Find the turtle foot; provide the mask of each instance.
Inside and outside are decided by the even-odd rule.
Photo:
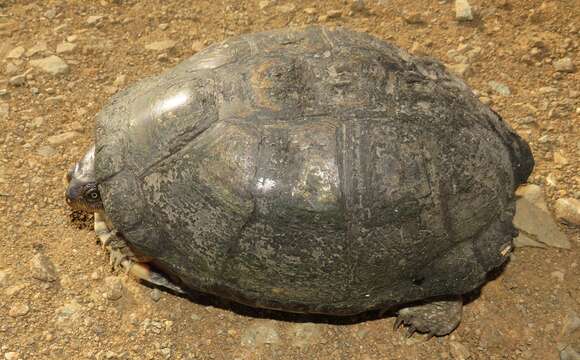
[[[398,316],[394,324],[394,329],[397,329],[402,324],[406,326],[407,332],[407,336],[412,336],[415,332],[426,333],[429,337],[436,336],[443,336],[449,334],[459,325],[462,315],[462,307],[463,303],[460,297],[455,299],[442,301],[435,301],[418,305],[403,308],[398,311]]]
[[[96,212],[94,228],[101,246],[109,253],[109,261],[113,271],[121,270],[139,280],[182,294],[187,293],[184,289],[173,283],[164,275],[152,269],[147,262],[149,258],[136,255],[126,242],[114,229],[110,230],[102,216]]]

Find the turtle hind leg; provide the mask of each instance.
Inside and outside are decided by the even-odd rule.
[[[460,322],[462,317],[462,310],[463,302],[460,296],[456,298],[438,301],[429,302],[417,305],[401,308],[398,312],[398,316],[394,325],[395,329],[404,324],[407,328],[407,335],[410,336],[416,331],[422,333],[426,333],[430,336],[444,336],[456,329]]]
[[[105,250],[109,253],[110,259],[110,263],[114,270],[121,269],[126,273],[137,279],[153,285],[168,289],[179,294],[186,294],[185,290],[172,282],[163,274],[155,270],[147,263],[150,259],[136,254],[122,237],[118,235],[116,231],[110,229],[102,215],[99,213],[95,213],[95,221],[94,228],[100,243]]]

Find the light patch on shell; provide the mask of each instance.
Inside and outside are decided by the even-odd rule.
[[[500,254],[505,257],[506,256],[511,252],[512,248],[513,247],[509,244],[507,244],[500,250]]]
[[[161,114],[174,110],[187,103],[190,98],[190,93],[186,90],[182,90],[173,96],[165,98],[155,105],[155,112]]]
[[[256,189],[261,192],[264,193],[269,191],[273,189],[276,185],[276,180],[267,178],[261,177],[260,176],[257,180],[256,185]]]

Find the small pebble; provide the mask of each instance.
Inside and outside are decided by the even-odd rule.
[[[154,302],[158,302],[160,300],[161,296],[161,291],[158,289],[152,289],[149,295],[150,295],[150,297]]]
[[[26,315],[30,310],[29,306],[25,304],[20,303],[12,306],[9,311],[9,316],[14,317],[18,317]]]
[[[575,71],[575,66],[571,58],[567,57],[557,60],[553,63],[555,70],[559,72],[572,73]]]
[[[564,222],[568,223],[572,225],[580,226],[580,200],[573,198],[561,198],[556,201],[554,207],[556,217],[560,220]]]
[[[470,5],[467,0],[456,0],[455,3],[455,8],[456,16],[455,16],[458,21],[469,21],[473,20],[473,14],[472,9]]]

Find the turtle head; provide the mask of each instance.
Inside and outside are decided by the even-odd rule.
[[[95,146],[93,145],[81,159],[66,173],[66,178],[68,185],[65,195],[66,200],[69,206],[76,210],[81,210],[89,212],[95,212],[103,209],[103,205],[101,199],[96,180],[95,171]]]

